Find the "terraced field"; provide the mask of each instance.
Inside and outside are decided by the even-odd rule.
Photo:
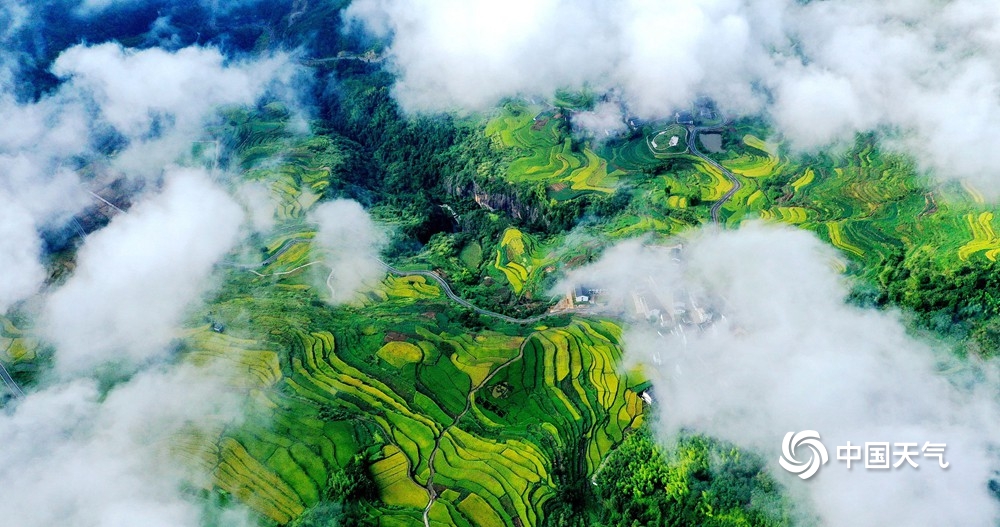
[[[275,524],[284,524],[330,503],[330,482],[358,458],[369,470],[378,499],[364,505],[363,515],[377,525],[538,525],[557,498],[557,469],[563,460],[578,456],[582,477],[591,477],[606,457],[643,421],[642,378],[621,370],[621,328],[608,321],[569,317],[546,326],[526,327],[503,324],[466,327],[462,310],[442,294],[440,285],[421,276],[390,276],[346,306],[333,308],[323,303],[311,270],[325,272],[312,249],[313,228],[302,220],[323,190],[324,173],[307,154],[320,146],[301,146],[301,154],[264,169],[247,165],[248,178],[267,184],[279,205],[275,229],[245,264],[230,268],[228,282],[211,308],[212,316],[229,322],[253,314],[241,332],[220,334],[200,326],[187,335],[185,360],[201,363],[221,360],[235,367],[231,386],[244,391],[260,418],[223,430],[194,432],[178,440],[179,451],[214,474],[209,486],[236,497]],[[875,263],[903,248],[930,246],[955,262],[998,258],[1000,245],[993,223],[996,211],[986,208],[968,184],[930,185],[916,176],[911,162],[878,149],[874,138],[863,137],[841,156],[785,156],[779,146],[763,142],[767,130],[739,124],[730,129],[732,150],[715,157],[735,174],[743,186],[723,205],[721,219],[729,227],[750,219],[791,223],[813,231],[842,251],[852,265]],[[569,199],[582,193],[610,192],[618,182],[627,184],[633,198],[627,210],[594,227],[612,238],[675,233],[709,220],[708,207],[733,187],[718,169],[691,154],[657,156],[644,133],[593,147],[568,140],[562,112],[509,103],[485,128],[497,147],[518,150],[507,177],[513,181],[545,185],[551,199]],[[507,226],[498,239],[465,243],[452,257],[460,267],[494,266],[517,296],[535,288],[548,267],[559,264],[530,232]],[[272,148],[248,132],[249,154]]]
[[[966,214],[967,224],[972,235],[972,240],[958,249],[958,257],[963,261],[968,260],[973,254],[982,253],[988,260],[995,261],[1000,253],[1000,241],[995,232],[992,225],[994,217],[993,212],[983,212],[977,215],[973,213]]]
[[[30,362],[36,358],[39,346],[39,342],[28,334],[16,327],[10,319],[4,317],[0,317],[0,350],[2,350],[2,355],[0,355],[0,362],[15,364],[22,362]]]
[[[705,201],[716,201],[720,199],[728,192],[732,189],[733,185],[723,174],[719,169],[699,159],[694,159],[692,162],[695,169],[700,176],[699,183],[702,193],[701,199]]]
[[[365,318],[366,327],[338,320],[326,331],[286,330],[291,346],[279,355],[250,340],[220,335],[205,329],[192,333],[190,361],[224,357],[244,369],[256,402],[275,418],[273,425],[251,424],[211,437],[186,439],[186,456],[214,468],[215,483],[276,523],[285,523],[321,502],[328,475],[361,451],[367,456],[382,502],[393,507],[378,510],[378,524],[418,524],[433,487],[436,497],[428,512],[431,525],[537,525],[555,491],[551,474],[553,461],[567,447],[582,445],[589,474],[629,430],[642,422],[643,404],[634,389],[643,381],[620,372],[620,328],[605,321],[576,321],[565,327],[530,330],[525,334],[451,332],[421,315]],[[393,298],[365,307],[379,313],[399,312],[394,303],[412,303],[412,298]]]
[[[508,228],[504,232],[496,250],[494,261],[495,268],[502,272],[507,279],[514,293],[519,296],[531,282],[536,282],[540,279],[549,260],[545,254],[547,251],[531,236],[526,234],[515,228]]]
[[[742,156],[722,162],[724,166],[732,172],[750,178],[769,176],[780,170],[779,166],[781,159],[778,155],[775,145],[770,145],[763,140],[751,134],[747,134],[741,139],[747,148]]]
[[[604,455],[621,440],[625,431],[640,424],[642,419],[642,401],[633,389],[644,381],[620,372],[621,350],[618,343],[621,329],[610,322],[577,321],[569,327],[548,329],[536,333],[526,346],[524,359],[511,365],[493,378],[481,395],[477,395],[476,416],[481,426],[491,429],[501,437],[545,436],[555,447],[571,447],[566,438],[583,437],[588,471],[596,469]],[[538,422],[532,416],[549,415],[549,419]]]
[[[222,366],[221,370],[229,374],[229,383],[247,389],[263,389],[273,386],[281,380],[282,376],[278,354],[274,351],[261,348],[257,341],[239,338],[212,331],[208,325],[192,331],[188,336],[189,349],[184,358],[199,366],[210,365]]]
[[[622,172],[609,170],[608,163],[588,147],[578,151],[575,144],[565,131],[565,116],[558,110],[541,111],[540,107],[512,103],[505,106],[499,115],[493,118],[486,126],[486,134],[503,147],[515,149],[519,154],[510,164],[506,177],[512,182],[545,183],[551,198],[558,200],[568,199],[591,192],[612,193]]]
[[[24,396],[25,385],[36,382],[40,370],[39,366],[51,359],[51,348],[47,348],[40,343],[29,327],[18,327],[12,319],[0,315],[0,398]]]
[[[492,329],[470,330],[457,321],[463,311],[443,294],[440,285],[421,276],[390,276],[348,305],[334,308],[321,301],[322,289],[313,276],[326,271],[312,248],[313,228],[304,221],[319,187],[305,175],[310,163],[289,157],[288,162],[261,169],[247,167],[249,178],[269,185],[277,201],[288,205],[276,214],[276,227],[254,252],[227,268],[227,280],[205,316],[226,326],[197,325],[184,336],[184,360],[197,364],[224,363],[232,373],[229,385],[245,394],[250,413],[246,421],[218,430],[194,430],[179,435],[174,446],[179,455],[213,475],[205,487],[237,498],[274,525],[285,525],[331,504],[330,484],[358,458],[372,478],[376,501],[363,503],[362,515],[376,525],[539,525],[556,493],[553,464],[575,448],[583,454],[584,477],[592,475],[603,458],[643,419],[643,404],[636,391],[644,379],[621,372],[621,328],[607,321],[569,319],[536,328],[502,324]],[[528,234],[512,227],[499,239],[493,261],[518,294],[544,272],[547,250]],[[495,133],[511,141],[527,141],[517,127],[498,127]],[[600,163],[593,152],[581,154],[588,166]],[[463,255],[462,260],[482,260],[481,246],[478,254]],[[257,141],[253,147],[268,151],[267,141]]]
[[[390,298],[407,298],[411,299],[432,298],[438,297],[442,295],[442,291],[438,285],[432,281],[428,281],[425,277],[419,276],[409,276],[405,277],[389,276],[384,280],[385,287],[381,290],[376,290],[371,293],[385,301]]]
[[[993,215],[1000,211],[986,205],[982,193],[967,181],[945,185],[934,185],[917,174],[911,159],[881,150],[873,136],[859,136],[854,147],[839,155],[785,156],[778,143],[762,140],[772,134],[760,123],[742,121],[727,125],[729,151],[713,156],[737,177],[742,186],[720,209],[721,222],[731,227],[752,218],[793,224],[815,232],[867,269],[904,247],[934,246],[947,267],[976,258],[995,260],[1000,254],[1000,244],[993,227]],[[629,237],[651,232],[669,234],[709,220],[707,205],[723,197],[733,186],[716,169],[692,155],[678,154],[664,159],[649,144],[663,128],[648,126],[631,137],[608,141],[597,147],[596,154],[607,163],[608,170],[620,174],[619,181],[635,188],[631,209],[606,224],[602,232],[613,238]],[[558,134],[534,121],[538,109],[522,106],[518,108],[519,125],[510,127],[517,135],[503,138],[504,144],[558,148]],[[534,163],[540,181],[551,182],[544,174],[553,174],[548,154],[518,159],[517,172],[530,173]],[[488,133],[499,133],[499,120],[494,119]]]

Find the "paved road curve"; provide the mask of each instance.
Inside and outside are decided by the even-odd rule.
[[[546,313],[526,318],[516,318],[492,311],[480,308],[455,294],[445,279],[433,271],[402,271],[381,260],[377,262],[390,273],[399,276],[422,276],[438,283],[448,298],[461,305],[482,315],[502,320],[509,323],[523,325],[529,325],[556,314]],[[235,268],[253,272],[274,262],[278,257],[298,242],[312,242],[308,239],[296,237],[285,241],[277,251],[261,263],[255,264],[243,264],[229,263],[228,265]],[[306,265],[314,265],[320,261],[314,261]]]
[[[702,132],[715,131],[721,131],[722,127],[696,127],[690,124],[688,127],[688,145],[691,152],[693,154],[719,170],[733,185],[731,189],[725,193],[723,197],[715,202],[710,209],[712,220],[716,224],[720,223],[719,218],[721,207],[737,192],[741,189],[742,184],[730,171],[714,160],[707,156],[698,149],[697,142],[697,135]]]
[[[19,398],[24,397],[24,393],[11,376],[8,371],[2,363],[0,363],[0,377],[10,390],[14,397]]]
[[[480,314],[505,321],[514,324],[527,325],[535,323],[545,318],[556,315],[548,313],[543,314],[521,319],[512,317],[499,313],[483,309],[476,306],[455,294],[448,283],[439,275],[432,271],[404,271],[397,269],[379,259],[378,262],[390,273],[399,276],[421,276],[432,279],[439,284],[449,299],[463,306]]]

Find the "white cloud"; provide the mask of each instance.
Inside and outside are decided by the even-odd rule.
[[[834,252],[808,232],[753,224],[734,232],[703,231],[686,240],[682,263],[674,262],[671,253],[632,242],[613,248],[596,264],[578,271],[572,279],[609,288],[620,293],[639,289],[648,297],[687,302],[688,297],[723,316],[704,331],[688,326],[683,333],[637,321],[627,329],[625,338],[627,359],[644,363],[652,374],[661,412],[656,425],[665,438],[685,429],[719,437],[761,452],[796,500],[807,498],[825,525],[988,525],[1000,515],[1000,504],[986,488],[1000,464],[993,449],[997,435],[994,365],[977,366],[948,358],[947,353],[909,335],[896,313],[861,309],[845,304],[847,286],[833,268]],[[876,442],[946,442],[947,471],[937,468],[937,461],[918,457],[919,470],[903,468],[884,473],[856,466],[850,471],[836,459],[836,445]],[[778,467],[781,440],[786,431],[819,430],[832,459],[807,483],[791,476]]]
[[[274,226],[277,206],[275,199],[270,189],[262,183],[253,182],[241,185],[237,190],[236,196],[246,210],[252,229],[256,232],[266,233]]]
[[[289,82],[296,69],[286,55],[249,62],[228,62],[217,49],[191,46],[173,52],[155,48],[137,51],[112,43],[91,46],[79,45],[64,51],[53,64],[52,72],[67,80],[61,90],[80,94],[94,101],[101,117],[130,140],[129,148],[117,156],[116,164],[131,175],[157,175],[162,167],[174,161],[190,147],[192,139],[199,136],[206,119],[220,105],[250,105],[270,88]]]
[[[176,461],[176,453],[170,451],[177,434],[194,429],[210,432],[240,419],[238,399],[221,389],[210,373],[185,366],[164,370],[148,371],[115,388],[103,399],[94,381],[79,379],[27,395],[11,413],[0,415],[0,440],[5,446],[0,452],[0,484],[5,489],[0,498],[6,524],[22,527],[47,527],[55,524],[70,527],[118,527],[128,525],[175,527],[195,527],[201,525],[200,506],[181,489],[184,482],[200,482],[205,476]]]
[[[623,117],[620,103],[608,101],[596,104],[593,110],[575,113],[572,118],[572,124],[574,128],[588,135],[592,135],[599,140],[614,135],[627,129]]]
[[[371,285],[385,275],[385,270],[378,262],[379,251],[386,240],[384,231],[375,224],[359,203],[351,200],[340,199],[319,204],[309,218],[319,225],[315,240],[320,255],[328,268],[332,269],[329,274],[322,277],[320,289],[326,288],[329,292],[331,302],[338,303],[348,301],[365,285]]]
[[[1000,150],[991,147],[1000,137],[1000,101],[995,87],[1000,84],[1000,14],[990,2],[958,0],[942,4],[933,0],[879,2],[832,0],[823,2],[707,0],[677,3],[646,0],[546,0],[537,2],[354,0],[347,13],[378,35],[391,38],[388,55],[399,76],[394,93],[403,107],[411,111],[485,110],[504,97],[522,95],[548,98],[559,87],[619,90],[633,112],[645,117],[665,116],[701,95],[711,96],[731,115],[763,111],[775,119],[779,131],[796,146],[806,149],[852,140],[854,132],[886,127],[900,132],[892,144],[915,155],[922,167],[946,178],[967,177],[1000,194]]]
[[[76,269],[70,279],[46,300],[43,332],[58,349],[57,368],[64,373],[78,373],[108,362],[122,363],[126,367],[139,364],[161,353],[174,334],[174,329],[190,304],[200,297],[215,263],[235,244],[243,216],[240,207],[223,191],[208,181],[205,175],[197,170],[178,170],[170,174],[163,192],[137,204],[127,214],[117,217],[105,228],[89,236],[78,252]]]
[[[43,172],[27,155],[9,156],[0,153],[0,269],[4,270],[0,278],[0,314],[5,313],[13,305],[37,292],[46,277],[46,272],[40,260],[42,249],[38,230],[52,223],[66,220],[66,211],[77,210],[86,202],[86,198],[79,189],[79,182],[75,173],[64,169],[58,169],[53,173]]]
[[[848,80],[827,72],[808,71],[803,73],[802,77],[789,79],[787,83],[777,86],[776,101],[771,111],[776,125],[793,139],[796,146],[811,149],[821,147],[845,138],[853,138],[853,131],[875,126],[877,123],[865,119],[856,93]],[[835,120],[829,120],[828,115],[836,115],[841,118]]]
[[[0,314],[39,291],[46,277],[39,230],[58,229],[95,200],[87,191],[99,189],[123,175],[145,179],[146,195],[130,196],[137,205],[85,239],[68,280],[41,297],[36,332],[55,347],[55,376],[42,372],[40,384],[0,413],[0,502],[5,524],[29,527],[199,526],[204,503],[192,498],[189,484],[204,486],[207,475],[177,461],[176,435],[195,427],[216,433],[224,425],[238,424],[241,413],[239,398],[221,387],[230,372],[198,371],[187,366],[164,366],[161,362],[184,317],[210,286],[214,265],[237,242],[243,217],[240,206],[202,171],[172,167],[203,133],[203,126],[220,105],[251,105],[268,92],[286,98],[297,89],[288,84],[297,69],[286,54],[255,60],[227,60],[214,48],[192,47],[172,53],[157,49],[129,50],[117,44],[77,45],[58,56],[52,69],[64,82],[32,101],[15,100],[19,60],[31,59],[15,47],[16,32],[31,27],[33,5],[7,0],[0,7],[0,117],[0,305]],[[93,377],[96,368],[112,363],[127,379],[105,393]],[[113,128],[128,144],[109,161],[95,148]],[[253,525],[248,513],[240,507],[226,513],[225,525]],[[96,10],[123,2],[84,1]],[[82,161],[90,163],[84,179],[73,169]]]
[[[148,134],[157,116],[174,116],[180,122],[197,121],[218,104],[249,104],[259,95],[262,83],[268,82],[279,64],[274,61],[226,68],[223,57],[217,49],[190,47],[171,52],[155,48],[140,51],[126,49],[114,42],[91,46],[80,45],[67,49],[56,60],[52,69],[53,73],[69,80],[69,89],[90,93],[100,106],[102,115],[120,131],[132,137]]]
[[[54,91],[33,102],[20,103],[7,91],[0,93],[0,112],[5,124],[0,130],[0,199],[16,204],[17,208],[5,211],[12,221],[0,223],[0,235],[10,247],[7,263],[18,265],[5,268],[6,277],[0,284],[0,313],[41,286],[39,240],[29,240],[29,233],[47,226],[57,227],[95,201],[85,190],[104,186],[123,172],[129,177],[155,179],[163,175],[164,168],[178,161],[191,147],[192,141],[201,137],[205,122],[220,105],[250,105],[270,90],[282,97],[291,98],[294,90],[287,85],[297,69],[285,54],[256,61],[229,62],[214,48],[191,47],[172,52],[155,49],[136,51],[109,43],[91,46],[79,44],[63,52],[56,60],[52,72],[67,79]],[[126,138],[128,146],[110,161],[116,170],[98,169],[85,185],[71,168],[77,157],[92,158],[100,155],[91,148],[111,126]],[[11,72],[0,57],[0,81]]]
[[[47,274],[38,259],[41,249],[34,222],[30,215],[17,203],[0,194],[0,249],[0,268],[5,270],[0,276],[0,313],[4,313],[15,303],[35,293],[41,285]]]

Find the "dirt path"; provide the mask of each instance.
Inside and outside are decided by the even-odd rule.
[[[423,519],[425,527],[430,527],[429,518],[429,512],[435,502],[437,497],[437,493],[433,486],[433,482],[435,473],[434,465],[434,461],[439,450],[441,441],[444,435],[450,430],[455,427],[471,408],[473,398],[478,391],[490,382],[492,378],[509,365],[522,359],[524,355],[524,349],[534,334],[534,333],[525,338],[519,347],[519,352],[517,356],[503,363],[494,370],[476,386],[471,389],[466,399],[466,404],[462,412],[458,414],[452,424],[444,428],[436,438],[433,449],[428,460],[429,473],[426,487],[429,497],[429,501],[423,512]]]

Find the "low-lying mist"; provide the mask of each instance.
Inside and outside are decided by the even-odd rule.
[[[599,261],[573,272],[568,281],[605,289],[607,305],[634,313],[637,298],[683,317],[685,324],[660,323],[659,312],[633,318],[625,334],[626,360],[643,364],[652,376],[659,412],[654,426],[664,441],[673,440],[681,431],[707,434],[762,453],[793,497],[803,499],[825,525],[992,525],[1000,512],[1000,502],[988,489],[1000,463],[995,451],[998,433],[995,365],[955,359],[942,344],[910,334],[899,312],[859,308],[845,302],[850,286],[836,269],[838,255],[809,232],[753,222],[736,231],[703,230],[675,240],[684,246],[679,253],[633,240],[610,248]],[[865,469],[863,461],[854,462],[850,471],[837,457],[837,447],[848,443],[863,446],[865,442],[914,443],[946,443],[947,469],[940,469],[936,459],[916,456],[917,470],[906,464],[890,470]],[[779,468],[782,438],[789,431],[818,430],[831,460],[806,482]],[[808,449],[801,448],[798,455],[808,457]]]
[[[699,0],[687,2],[580,0],[354,0],[348,11],[351,20],[387,42],[386,54],[398,77],[394,93],[404,109],[420,112],[488,110],[509,96],[550,100],[557,89],[587,89],[598,97],[609,94],[627,104],[629,116],[619,113],[617,126],[609,126],[609,106],[577,122],[601,136],[620,127],[624,117],[669,118],[702,95],[712,97],[729,116],[765,114],[792,146],[806,151],[853,141],[855,132],[879,130],[888,144],[915,157],[923,169],[943,178],[968,178],[995,196],[1000,192],[1000,151],[990,146],[1000,142],[1000,104],[994,90],[1000,79],[1000,14],[992,3],[974,0],[865,2],[860,0],[798,1]]]
[[[174,451],[180,437],[201,432],[209,437],[244,420],[248,393],[229,381],[242,373],[220,364],[194,365],[175,352],[190,330],[182,327],[230,272],[251,272],[224,264],[254,235],[266,236],[276,224],[266,184],[246,185],[225,167],[193,160],[193,144],[211,140],[205,126],[219,120],[219,110],[279,100],[292,112],[292,122],[303,122],[311,86],[293,56],[283,53],[230,57],[217,47],[203,45],[131,48],[116,42],[79,43],[55,53],[50,71],[56,82],[51,89],[37,90],[22,75],[35,50],[15,49],[35,27],[38,6],[16,1],[0,3],[0,208],[0,315],[16,315],[51,354],[51,361],[40,361],[34,385],[0,409],[0,505],[6,525],[28,527],[203,526],[209,502],[196,489],[210,488],[212,475]],[[360,274],[368,273],[382,235],[356,202],[325,205],[318,213],[322,231],[353,232],[349,246],[330,244],[317,257],[331,260],[337,303],[357,292]],[[75,18],[130,5],[133,1],[65,2]],[[258,520],[240,504],[231,504],[215,515],[223,525],[254,525]],[[65,254],[46,254],[44,231],[73,231]],[[134,183],[120,202],[109,189],[118,181]],[[83,215],[105,214],[103,221],[81,226]],[[236,6],[206,1],[221,13]],[[358,265],[345,250],[364,250]],[[54,259],[62,266],[56,280],[50,280]]]

